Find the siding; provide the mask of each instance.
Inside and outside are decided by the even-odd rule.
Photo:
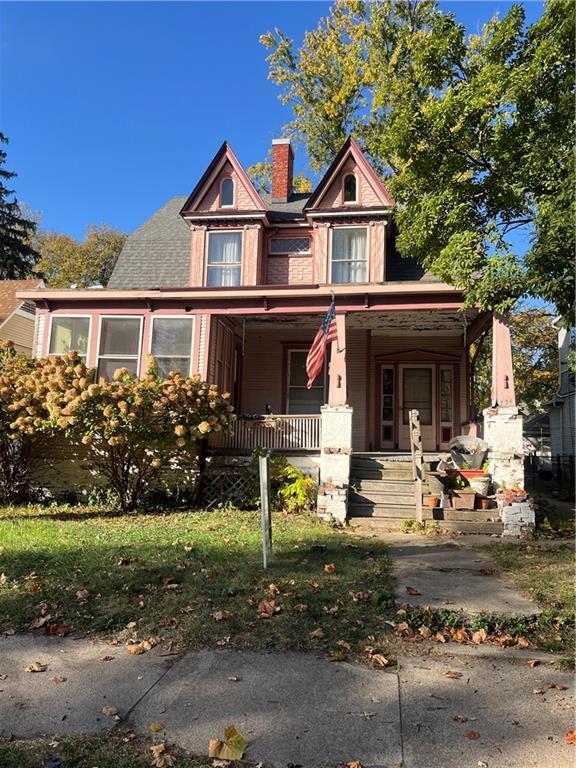
[[[0,332],[0,337],[5,340],[11,340],[14,344],[17,350],[31,356],[33,348],[34,326],[34,316],[24,317],[15,313],[3,323]]]
[[[246,188],[234,170],[230,162],[228,160],[199,203],[196,210],[201,211],[213,211],[220,210],[220,185],[222,180],[226,177],[231,177],[234,182],[234,190],[235,196],[233,208],[225,208],[224,210],[229,213],[235,210],[254,210],[254,204]]]

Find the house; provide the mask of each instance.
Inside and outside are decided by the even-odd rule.
[[[36,279],[27,280],[0,280],[0,341],[9,340],[13,342],[17,352],[32,356],[35,331],[35,318],[36,310],[34,302],[27,299],[18,298],[16,292],[36,289],[43,286],[43,281]]]
[[[567,329],[563,326],[558,318],[555,323],[558,330],[559,368],[559,388],[552,401],[550,412],[550,446],[552,456],[574,457],[576,453],[576,375],[573,369],[576,350],[576,328]],[[572,368],[569,362],[572,357]]]
[[[392,198],[354,139],[348,138],[312,194],[295,194],[292,189],[293,150],[289,138],[273,140],[272,194],[260,195],[227,142],[222,145],[189,196],[172,198],[128,238],[106,290],[31,290],[21,295],[36,303],[38,312],[37,355],[58,354],[75,347],[104,378],[121,365],[142,376],[146,353],[153,353],[161,370],[199,371],[205,379],[230,392],[239,417],[234,436],[214,449],[248,451],[258,445],[286,453],[314,457],[330,499],[326,502],[334,517],[345,518],[347,492],[355,463],[370,455],[408,458],[410,449],[409,410],[419,410],[423,450],[428,456],[447,449],[452,437],[479,430],[470,415],[469,346],[494,323],[494,367],[493,406],[486,415],[485,436],[494,441],[495,475],[521,482],[521,419],[515,407],[509,333],[505,320],[474,308],[463,309],[462,292],[425,273],[413,260],[401,257],[395,247]],[[330,363],[308,390],[305,363],[310,344],[334,296],[339,340],[331,345]]]

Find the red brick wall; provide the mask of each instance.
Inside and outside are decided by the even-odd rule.
[[[287,200],[292,192],[293,162],[293,152],[290,143],[273,143],[272,176],[272,198],[276,200]]]

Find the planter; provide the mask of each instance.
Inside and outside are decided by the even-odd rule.
[[[465,466],[474,469],[480,469],[485,461],[489,448],[487,443],[479,438],[462,435],[454,438],[449,443],[449,447],[451,455],[457,467],[461,468]]]
[[[426,500],[427,506],[432,509],[436,508],[439,504],[440,502],[440,497],[438,496],[430,495],[426,497],[425,496]]]
[[[469,485],[475,492],[482,496],[486,496],[488,494],[490,485],[490,476],[483,473],[477,476],[468,478]]]
[[[490,499],[486,498],[481,498],[480,501],[480,509],[485,510],[489,509],[490,501]]]
[[[457,509],[474,510],[476,493],[473,489],[459,489],[452,491],[451,497],[451,504],[453,509]]]
[[[428,472],[426,474],[426,484],[431,495],[437,496],[441,496],[445,489],[445,476],[438,473]]]

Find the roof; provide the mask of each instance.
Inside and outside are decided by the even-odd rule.
[[[310,193],[292,193],[287,202],[274,202],[271,194],[263,194],[261,197],[269,213],[269,217],[270,221],[289,221],[297,219],[303,219],[304,215],[303,211],[310,197]]]
[[[34,289],[43,283],[38,279],[23,279],[21,280],[0,280],[0,322],[2,322],[22,304],[23,300],[16,297],[16,291]]]
[[[186,200],[186,196],[176,196],[170,200],[127,238],[107,287],[115,289],[147,289],[161,287],[169,288],[186,286],[189,282],[190,266],[191,232],[187,224],[180,215],[180,210]]]

